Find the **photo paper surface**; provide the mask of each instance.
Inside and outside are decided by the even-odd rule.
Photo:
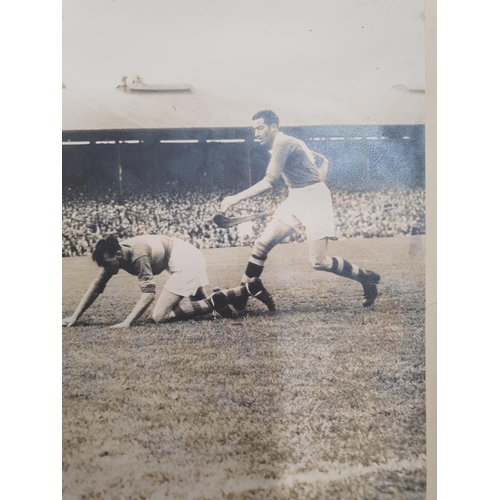
[[[63,1],[62,163],[63,380],[63,498],[251,499],[426,499],[433,495],[434,449],[429,444],[429,374],[426,350],[433,346],[426,324],[429,280],[429,180],[435,176],[426,161],[426,7],[422,1],[371,0],[238,2],[96,0],[92,2]]]

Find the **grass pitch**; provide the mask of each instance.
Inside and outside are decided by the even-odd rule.
[[[270,314],[263,304],[251,298],[246,316],[235,319],[205,318],[156,326],[148,322],[148,313],[131,329],[113,330],[108,327],[125,319],[140,295],[137,279],[122,271],[112,279],[101,298],[83,315],[78,326],[63,330],[63,499],[334,499],[421,500],[425,498],[426,467],[425,424],[425,236],[331,242],[331,254],[382,274],[381,293],[371,311],[361,307],[362,287],[355,282],[309,269],[305,244],[280,245],[271,252],[262,279],[277,303],[278,311]],[[247,247],[205,250],[211,286],[230,287],[238,284],[251,249]],[[98,270],[89,257],[63,259],[63,316],[71,314]],[[167,277],[163,274],[156,279],[160,288]]]

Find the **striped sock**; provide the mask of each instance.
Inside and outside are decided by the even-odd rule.
[[[249,298],[250,294],[245,285],[241,285],[230,289],[220,290],[225,295],[227,299],[229,304],[233,304],[236,303],[243,298]]]
[[[184,300],[173,309],[169,315],[169,319],[173,319],[184,320],[190,319],[210,313],[213,309],[211,305],[208,300],[204,299],[205,300],[195,301]]]
[[[366,272],[362,269],[357,266],[346,261],[340,257],[332,257],[332,265],[330,269],[330,272],[343,277],[355,280],[361,283],[365,280],[366,276]]]

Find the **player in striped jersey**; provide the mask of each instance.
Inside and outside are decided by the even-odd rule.
[[[259,279],[251,280],[243,285],[227,290],[220,290],[207,297],[205,288],[208,284],[205,259],[201,251],[180,239],[159,235],[142,235],[119,242],[116,237],[110,236],[98,242],[92,256],[101,270],[84,295],[72,316],[63,320],[63,326],[73,326],[81,316],[104,290],[109,280],[122,269],[138,278],[141,291],[141,295],[134,308],[124,321],[112,327],[117,328],[128,327],[143,314],[155,298],[156,287],[153,277],[166,270],[170,275],[155,305],[152,315],[153,320],[158,323],[174,319],[189,319],[216,311],[223,317],[232,317],[232,312],[229,305],[232,301],[241,301],[242,297],[254,296],[265,303],[269,301],[268,294]],[[181,300],[189,296],[191,300]]]
[[[313,269],[330,272],[357,281],[362,285],[364,294],[363,306],[372,306],[378,294],[377,285],[381,277],[373,271],[365,270],[338,257],[330,257],[327,253],[328,240],[334,236],[334,225],[331,193],[324,182],[328,167],[328,160],[323,156],[310,150],[303,141],[287,135],[279,130],[279,118],[272,110],[262,110],[251,118],[256,141],[270,150],[271,158],[264,178],[253,186],[233,196],[226,197],[221,204],[222,212],[244,200],[258,195],[274,187],[282,177],[289,189],[289,196],[276,210],[271,221],[262,234],[255,242],[246,270],[242,278],[242,284],[261,276],[269,252],[295,229],[301,224],[305,227],[309,248],[309,259]],[[233,304],[237,309],[245,307],[247,299],[243,297]],[[319,168],[316,164],[317,158],[321,161]]]

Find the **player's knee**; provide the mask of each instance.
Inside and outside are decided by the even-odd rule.
[[[266,257],[269,252],[272,248],[272,246],[270,242],[265,239],[261,236],[255,241],[255,242],[253,246],[252,253],[252,254],[257,256],[260,257]]]
[[[168,318],[169,318],[171,314],[171,310],[164,311],[158,310],[154,310],[151,317],[154,322],[158,324],[159,323],[166,322]]]
[[[164,316],[165,315],[158,313],[160,312],[154,311],[153,311],[152,315],[152,319],[155,323],[159,323],[163,320]]]

